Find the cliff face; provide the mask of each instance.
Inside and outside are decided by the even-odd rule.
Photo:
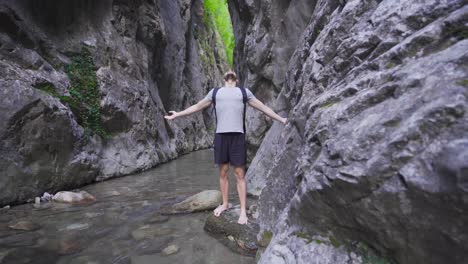
[[[212,136],[207,130],[213,127],[212,120],[202,115],[168,124],[162,116],[169,110],[180,110],[196,102],[212,87],[220,83],[225,66],[216,46],[215,32],[203,23],[203,1],[125,1],[117,0],[95,1],[84,0],[68,2],[55,0],[41,1],[25,0],[15,1],[1,0],[0,5],[0,109],[0,204],[21,202],[47,191],[76,187],[89,182],[127,174],[152,167],[187,152],[209,146]]]
[[[277,109],[288,112],[290,123],[284,128],[276,123],[268,132],[247,174],[249,193],[259,196],[261,236],[268,237],[272,231],[273,238],[260,259],[261,263],[466,263],[468,259],[468,185],[468,63],[468,8],[463,1],[389,1],[337,0],[297,1],[275,0],[261,1],[231,0],[230,4],[238,42],[236,58],[237,68],[255,92],[278,98],[275,102]]]
[[[303,32],[309,21],[315,5],[315,1],[300,0],[296,1],[229,1],[230,10],[235,30],[236,44],[234,55],[234,59],[236,70],[240,75],[241,85],[250,88],[258,99],[276,110],[279,114],[284,114],[284,106],[276,105],[275,101],[284,83],[289,59],[292,55]],[[271,121],[257,111],[248,108],[247,115],[247,128],[248,154],[249,160],[254,156],[271,124]]]

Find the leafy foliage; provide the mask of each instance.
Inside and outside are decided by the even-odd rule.
[[[204,0],[205,14],[205,22],[208,26],[215,27],[220,34],[225,48],[226,56],[228,64],[232,67],[233,63],[233,52],[235,43],[233,29],[231,19],[228,8],[227,0]]]

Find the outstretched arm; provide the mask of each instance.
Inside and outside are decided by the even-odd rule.
[[[172,120],[176,118],[189,115],[195,113],[204,109],[210,106],[211,105],[211,101],[206,99],[203,99],[196,104],[191,106],[184,110],[180,112],[173,111],[169,111],[170,115],[163,116],[168,120]]]
[[[268,116],[284,124],[286,124],[287,120],[287,118],[284,118],[275,113],[272,109],[265,105],[259,100],[255,98],[253,98],[248,101],[248,103],[249,105],[260,111],[264,113]]]

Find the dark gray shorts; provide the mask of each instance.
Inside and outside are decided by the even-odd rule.
[[[214,140],[214,158],[216,164],[222,164],[229,163],[234,166],[241,166],[246,164],[246,149],[245,134],[238,132],[233,132],[231,133],[216,133]]]

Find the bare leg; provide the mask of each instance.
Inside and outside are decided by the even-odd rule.
[[[219,216],[224,210],[228,209],[228,194],[229,182],[228,178],[229,174],[229,163],[225,164],[221,164],[219,165],[220,185],[220,191],[221,189],[223,203],[214,210],[214,214],[215,216]]]
[[[237,183],[237,187],[240,203],[240,216],[238,222],[240,224],[246,224],[248,219],[247,220],[246,207],[246,189],[245,174],[245,170],[244,166],[237,166],[234,168],[234,172],[236,177]]]

